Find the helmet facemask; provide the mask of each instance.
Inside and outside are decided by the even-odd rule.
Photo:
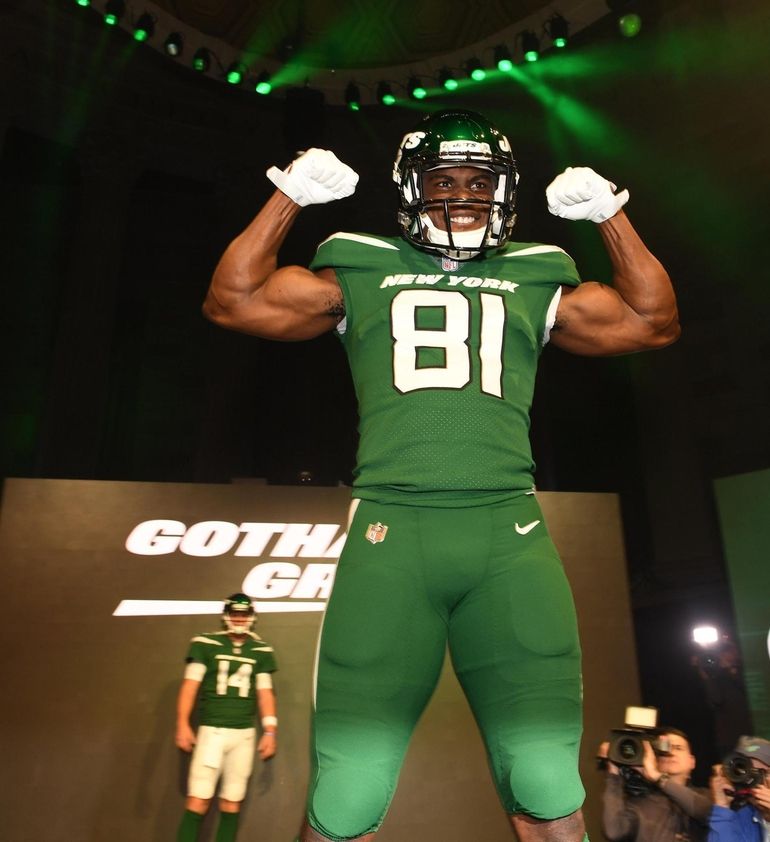
[[[507,139],[481,116],[468,111],[442,113],[426,119],[421,125],[425,130],[408,133],[403,140],[395,162],[393,176],[398,185],[401,199],[398,220],[404,237],[419,248],[459,260],[473,259],[487,249],[498,248],[507,242],[515,221],[514,207],[518,175]],[[429,200],[425,198],[424,176],[435,169],[449,167],[472,167],[491,172],[496,180],[492,201],[478,199],[451,199]],[[487,218],[486,226],[453,233],[450,212],[465,205],[472,209],[482,206]],[[430,217],[428,211],[439,209],[447,230],[441,230]]]
[[[235,634],[246,634],[250,632],[256,620],[256,613],[249,597],[244,594],[235,594],[224,600],[224,609],[222,617],[224,627],[228,633]],[[242,618],[246,618],[247,622],[240,622]],[[236,618],[239,622],[235,622]]]

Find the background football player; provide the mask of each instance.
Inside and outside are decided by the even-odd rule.
[[[266,173],[279,189],[221,257],[203,308],[208,317],[223,326],[272,339],[301,340],[335,329],[346,349],[359,402],[360,440],[354,484],[352,521],[325,618],[319,652],[312,749],[313,765],[302,841],[371,839],[385,817],[411,733],[437,682],[448,643],[455,670],[482,732],[499,797],[521,841],[580,842],[585,832],[580,808],[585,794],[576,768],[581,727],[580,652],[571,592],[534,495],[528,424],[537,360],[546,341],[580,354],[616,354],[665,346],[678,337],[677,305],[667,272],[643,244],[622,209],[629,195],[587,167],[569,168],[546,191],[550,211],[560,217],[596,222],[613,266],[613,286],[581,282],[572,260],[557,246],[511,242],[518,172],[508,139],[481,115],[455,110],[430,115],[402,139],[393,173],[399,192],[400,239],[339,232],[321,244],[310,267],[277,267],[277,252],[301,208],[351,196],[359,176],[327,150],[311,149],[282,171],[274,167]]]
[[[255,714],[258,706],[261,719],[262,733],[256,748],[263,761],[275,755],[277,723],[276,707],[271,674],[276,670],[273,648],[251,630],[257,615],[247,594],[235,593],[224,601],[223,622],[225,630],[195,636],[191,641],[186,660],[187,664],[177,700],[176,745],[185,752],[192,752],[185,810],[178,832],[178,842],[194,842],[219,782],[220,817],[215,842],[231,842],[235,839],[241,806],[253,767],[256,739]],[[196,734],[189,722],[197,697],[199,712],[199,726]]]

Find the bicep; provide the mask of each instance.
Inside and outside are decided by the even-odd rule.
[[[327,268],[314,273],[301,266],[289,266],[274,271],[263,284],[240,300],[236,306],[221,308],[208,302],[205,311],[207,316],[224,327],[270,339],[290,341],[309,339],[334,329],[344,315],[344,299],[333,269]]]
[[[587,282],[575,288],[564,287],[557,311],[556,318],[550,337],[551,342],[564,350],[581,355],[600,356],[628,353],[656,346],[653,333],[644,318],[634,311],[612,287],[594,282]]]

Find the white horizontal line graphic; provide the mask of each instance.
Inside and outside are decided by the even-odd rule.
[[[123,599],[114,610],[113,616],[167,616],[190,615],[217,615],[222,613],[223,605],[222,601],[192,600],[143,600]],[[279,601],[255,601],[255,608],[258,613],[282,613],[321,612],[325,609],[326,601]]]

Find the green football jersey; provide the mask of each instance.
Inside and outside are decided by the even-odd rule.
[[[206,669],[198,694],[199,724],[217,727],[238,728],[255,727],[256,691],[255,681],[257,673],[273,673],[277,668],[272,647],[254,633],[248,633],[241,644],[236,644],[226,631],[195,636],[191,641],[186,660],[187,663],[195,662],[205,665]]]
[[[310,269],[333,267],[343,291],[347,315],[337,330],[347,354],[358,399],[360,439],[353,496],[380,501],[442,506],[497,502],[532,488],[534,467],[529,439],[529,417],[537,364],[555,308],[555,296],[562,285],[576,286],[581,282],[573,261],[561,248],[549,245],[516,242],[467,262],[442,261],[400,239],[339,232],[320,244]]]

